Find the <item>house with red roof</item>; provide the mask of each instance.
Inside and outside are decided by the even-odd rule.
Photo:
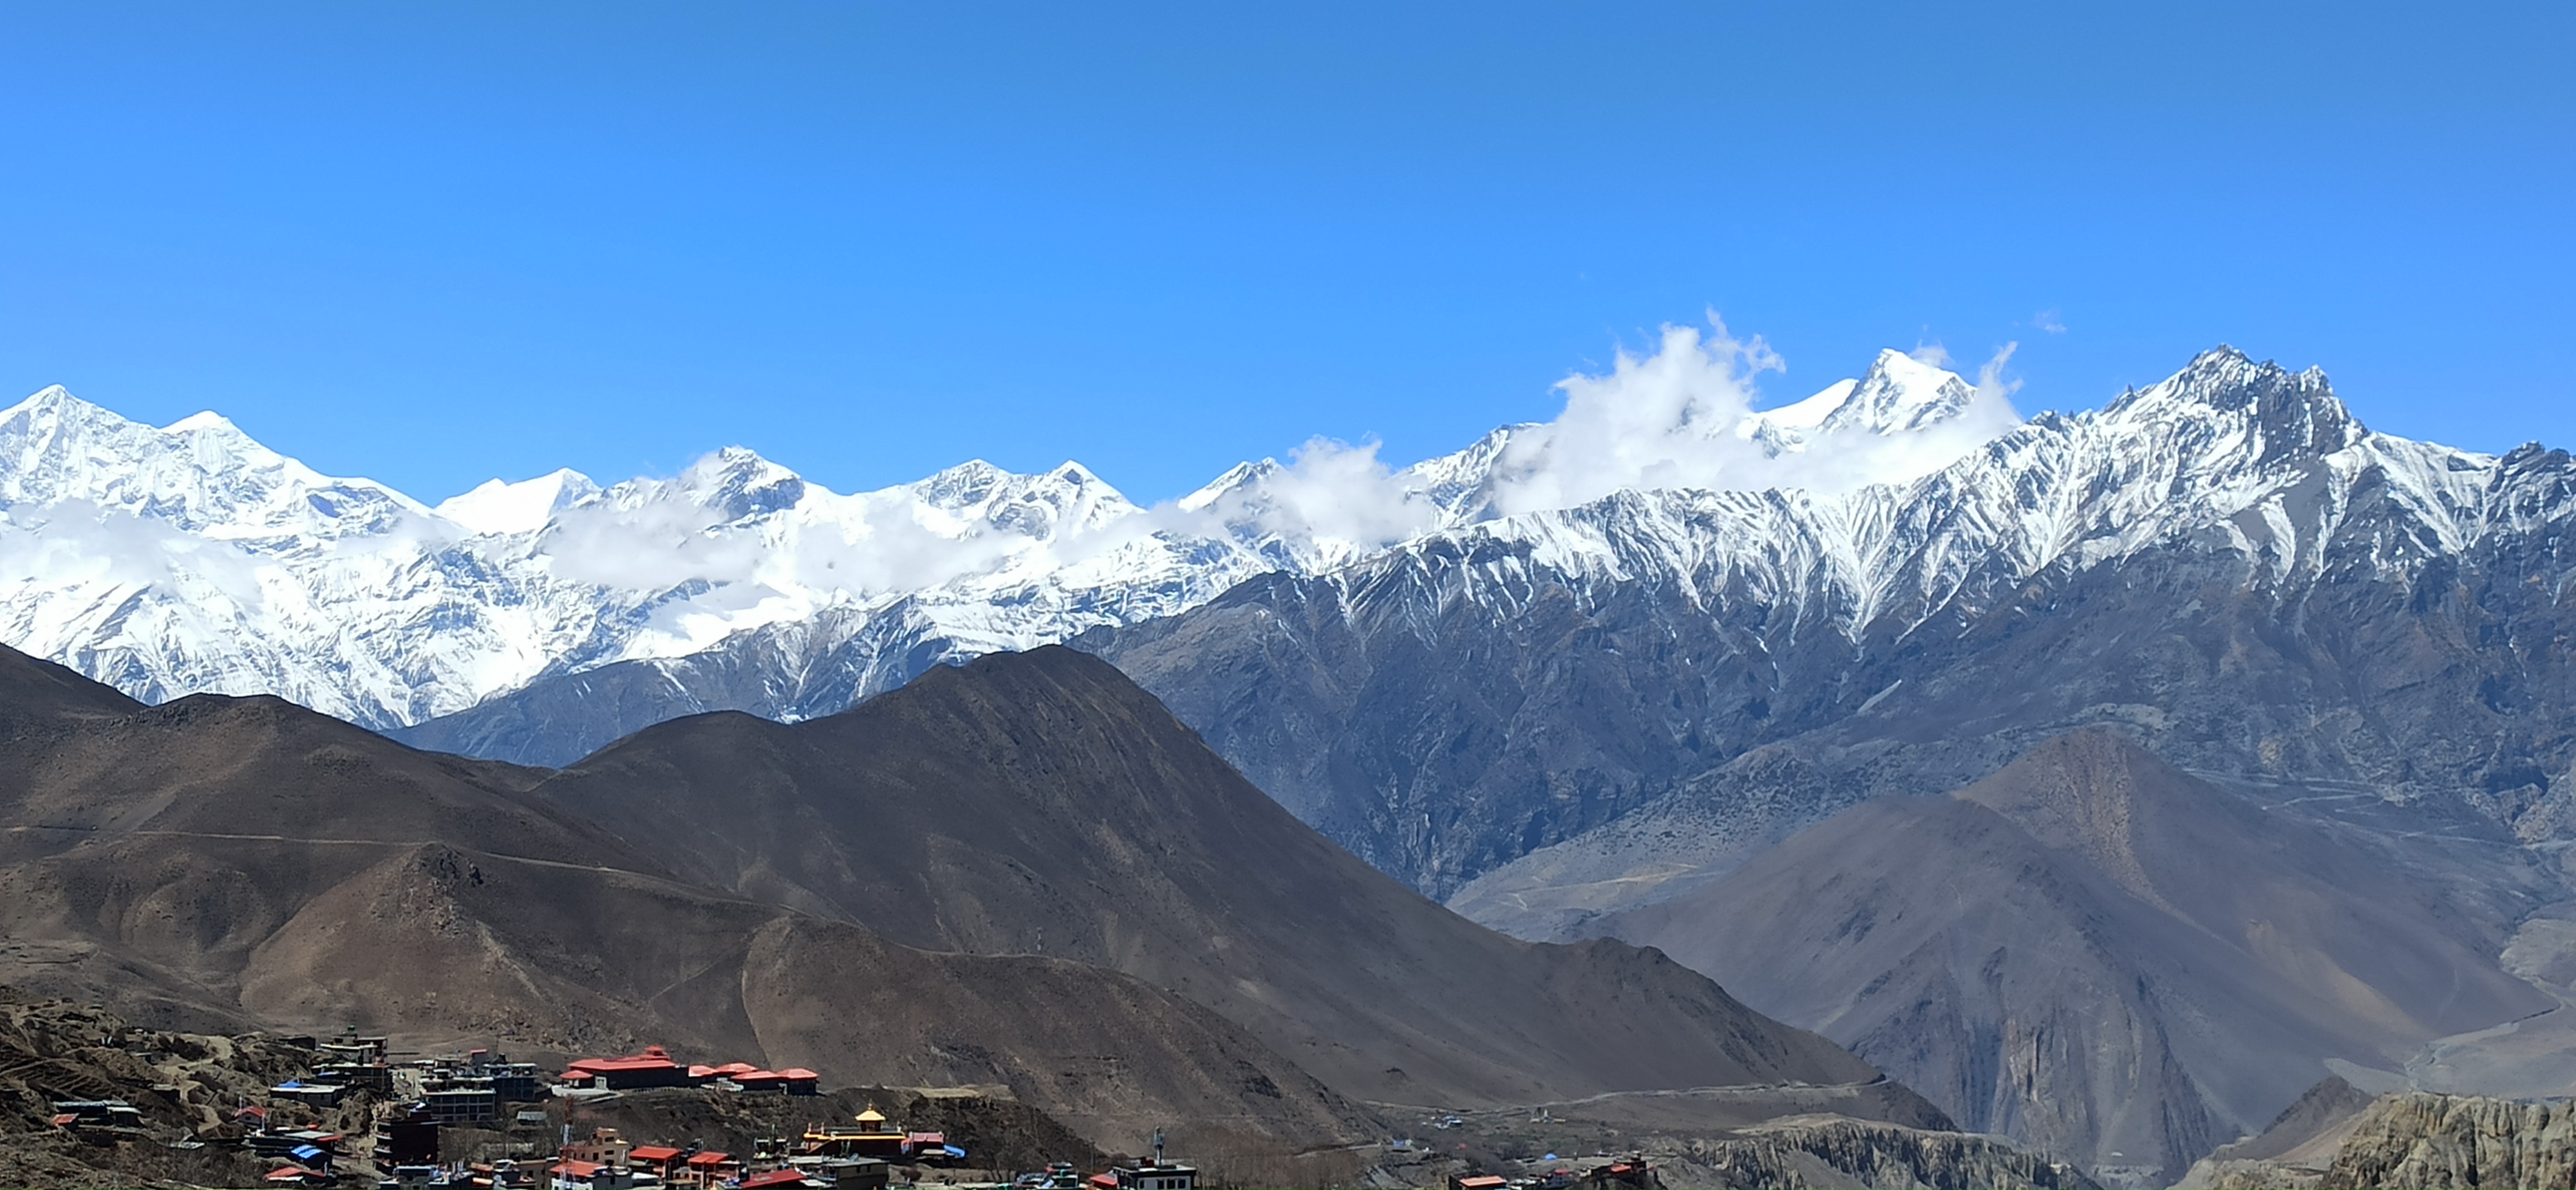
[[[688,1156],[683,1163],[682,1184],[701,1188],[712,1187],[740,1176],[742,1164],[723,1152],[707,1151]]]
[[[741,1190],[764,1190],[775,1187],[806,1187],[820,1184],[810,1180],[802,1171],[791,1169],[780,1169],[752,1175],[743,1179],[739,1184]]]
[[[643,1169],[656,1175],[667,1183],[677,1181],[677,1168],[685,1154],[680,1148],[661,1145],[636,1145],[629,1151],[630,1167]]]
[[[664,1048],[658,1045],[647,1047],[642,1053],[618,1058],[586,1058],[570,1063],[562,1079],[567,1083],[615,1090],[696,1085],[701,1080],[692,1077],[692,1069],[675,1062]]]

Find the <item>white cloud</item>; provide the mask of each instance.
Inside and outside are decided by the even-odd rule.
[[[64,499],[45,508],[0,511],[0,575],[45,576],[49,584],[131,591],[159,585],[256,610],[263,603],[262,564],[235,544],[194,534],[163,520],[138,516],[83,499]]]
[[[1282,535],[1298,534],[1340,542],[1377,543],[1404,539],[1433,527],[1438,511],[1402,484],[1379,459],[1380,444],[1374,441],[1353,445],[1318,436],[1292,452],[1290,464],[1267,478],[1262,486],[1265,504],[1258,512],[1263,529]]]
[[[656,500],[631,508],[598,502],[563,511],[543,541],[543,552],[552,557],[554,575],[574,581],[636,591],[659,591],[694,580],[720,583],[750,580],[760,563],[760,542],[722,531],[718,512],[689,502]]]
[[[2032,315],[2031,326],[2047,334],[2065,334],[2067,329],[2057,309],[2051,308]]]
[[[1621,490],[1667,488],[1736,489],[1799,488],[1836,493],[1872,482],[1902,482],[1945,465],[2019,422],[2008,398],[2019,383],[2003,376],[2015,345],[2007,344],[1952,398],[1959,406],[1924,425],[1887,431],[1866,423],[1817,430],[1811,422],[1784,447],[1781,435],[1755,435],[1758,378],[1784,363],[1759,337],[1737,338],[1713,312],[1706,328],[1666,326],[1650,354],[1620,350],[1607,374],[1574,374],[1556,384],[1566,404],[1554,420],[1513,428],[1468,514],[1508,515],[1580,505]],[[1445,515],[1423,491],[1424,477],[1386,467],[1375,442],[1355,445],[1317,438],[1300,448],[1286,467],[1270,464],[1260,475],[1203,504],[1155,509],[1158,528],[1209,536],[1249,526],[1270,537],[1317,546],[1322,554],[1378,548],[1439,527]],[[1938,343],[1919,346],[1909,357],[1927,368],[1949,368],[1951,355]],[[1916,373],[1904,378],[1914,399],[1930,400],[1943,378]]]
[[[1620,349],[1608,376],[1576,374],[1556,384],[1566,396],[1566,409],[1555,419],[1515,435],[1496,466],[1491,497],[1494,509],[1504,514],[1577,505],[1625,488],[1733,486],[1728,478],[1764,458],[1762,449],[1736,432],[1756,400],[1754,377],[1786,366],[1759,336],[1739,341],[1712,312],[1707,336],[1689,326],[1665,326],[1658,352],[1642,357]]]
[[[2008,402],[2010,396],[2020,388],[2022,383],[2017,377],[2008,381],[2003,378],[2003,371],[2019,344],[2015,341],[2006,343],[1979,369],[1976,390],[1980,398],[1992,402]]]

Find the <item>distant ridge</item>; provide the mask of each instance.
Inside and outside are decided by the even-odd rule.
[[[1147,510],[1076,462],[1021,475],[977,459],[879,491],[837,494],[739,446],[711,452],[676,475],[605,484],[566,470],[513,483],[496,480],[432,506],[370,479],[329,476],[269,449],[213,412],[154,428],[52,387],[0,411],[0,547],[22,566],[0,577],[0,642],[63,662],[149,702],[191,693],[275,694],[376,730],[424,729],[414,742],[524,763],[566,764],[646,724],[697,711],[737,708],[788,721],[833,713],[939,663],[1062,640],[1087,628],[1174,614],[1260,573],[1328,571],[1417,533],[1498,516],[1504,491],[1545,479],[1560,462],[1550,423],[1501,427],[1465,449],[1352,485],[1267,459],[1235,466],[1189,497]],[[1728,456],[1751,463],[1856,449],[1852,467],[1894,480],[1971,448],[2014,416],[1949,373],[1889,351],[1864,374],[1786,412],[1739,416],[1729,425],[1660,427],[1677,441],[1706,428]],[[1666,348],[1691,357],[1698,343],[1687,331]],[[1315,509],[1360,500],[1366,516]]]
[[[2337,1060],[2395,1070],[2429,1039],[2513,1020],[2556,1003],[2469,944],[2447,892],[2315,827],[2278,818],[2165,764],[2116,731],[2092,727],[2053,738],[1989,778],[1948,796],[1873,800],[1806,830],[1716,881],[1673,900],[1601,918],[1592,929],[1658,948],[1739,990],[1750,1003],[1843,1041],[1956,1114],[1969,1129],[2005,1132],[2103,1169],[2167,1184],[2216,1145],[2260,1128]]]

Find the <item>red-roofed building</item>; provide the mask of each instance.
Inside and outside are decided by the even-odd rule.
[[[675,1147],[656,1145],[638,1145],[631,1149],[629,1158],[632,1165],[646,1167],[668,1181],[672,1176],[672,1168],[684,1155],[683,1151]]]
[[[571,1063],[563,1076],[565,1082],[617,1090],[654,1087],[688,1086],[702,1080],[692,1078],[691,1068],[676,1063],[661,1046],[650,1046],[643,1053],[619,1058],[585,1058]]]
[[[741,1164],[724,1152],[707,1151],[690,1156],[684,1161],[683,1184],[699,1187],[710,1187],[739,1175]]]
[[[565,1144],[557,1155],[567,1164],[593,1164],[611,1167],[625,1167],[629,1162],[629,1155],[633,1145],[613,1127],[595,1127],[589,1137]]]
[[[1592,1168],[1583,1177],[1584,1186],[1604,1188],[1623,1187],[1633,1190],[1651,1190],[1662,1185],[1654,1167],[1634,1159]]]
[[[326,1175],[300,1165],[287,1165],[274,1170],[267,1175],[265,1181],[273,1185],[302,1185],[325,1186],[331,1181]]]
[[[819,1095],[819,1073],[800,1067],[791,1067],[779,1072],[784,1079],[786,1093],[793,1095]]]
[[[1102,1190],[1116,1190],[1119,1184],[1117,1179],[1114,1175],[1107,1173],[1093,1175],[1088,1181],[1091,1186],[1102,1188]]]
[[[732,1077],[753,1072],[759,1068],[745,1062],[732,1062],[716,1068],[716,1073],[722,1077]]]
[[[1457,1176],[1450,1182],[1454,1190],[1501,1190],[1508,1185],[1507,1179],[1498,1175]]]
[[[78,1113],[60,1113],[51,1117],[51,1125],[58,1128],[69,1128],[79,1120]]]
[[[743,1179],[739,1184],[742,1190],[761,1190],[774,1187],[805,1187],[812,1184],[803,1172],[793,1169],[780,1169],[752,1175]]]
[[[731,1079],[744,1091],[757,1091],[772,1092],[784,1090],[785,1076],[776,1072],[760,1069],[754,1069],[730,1075]]]

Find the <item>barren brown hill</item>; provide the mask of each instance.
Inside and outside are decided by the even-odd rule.
[[[1335,1086],[1369,1100],[1459,1106],[1560,1100],[1618,1090],[1877,1079],[1878,1072],[1818,1036],[1771,1022],[1660,953],[1606,940],[1568,946],[1521,943],[1471,924],[1342,851],[1266,797],[1112,666],[1076,651],[1049,648],[941,669],[841,715],[788,726],[730,712],[662,723],[616,744],[537,787],[538,797],[619,832],[627,844],[685,878],[864,926],[899,942],[931,950],[1061,957],[1123,971],[1215,1009]]]
[[[114,1004],[137,1019],[231,1030],[250,1024],[331,1030],[347,1023],[424,1038],[493,1037],[518,1050],[620,1050],[649,1041],[825,1071],[835,1083],[907,1085],[1000,1084],[1087,1133],[1126,1146],[1158,1123],[1186,1123],[1270,1138],[1289,1147],[1366,1138],[1374,1119],[1221,1015],[1113,970],[1048,958],[934,954],[894,944],[849,921],[829,921],[676,878],[614,837],[521,792],[537,774],[415,751],[276,699],[197,696],[146,710],[116,702],[0,656],[0,669],[16,711],[0,740],[0,982]]]
[[[1972,1129],[2005,1133],[2070,1156],[2119,1179],[2167,1184],[2202,1153],[2256,1129],[2328,1072],[2328,1058],[2392,1070],[2429,1039],[2523,1017],[2555,1002],[2501,970],[2472,926],[2445,907],[2444,894],[2313,828],[2275,817],[2166,765],[2109,729],[2087,729],[2053,739],[1988,779],[1948,797],[1888,799],[1859,806],[1805,831],[1711,884],[1671,901],[1604,918],[1598,928],[1664,950],[1736,988],[1751,1004],[1839,1040],[1941,1103]]]
[[[69,715],[124,715],[141,709],[143,705],[111,687],[95,682],[65,667],[0,646],[0,722],[44,721]]]

